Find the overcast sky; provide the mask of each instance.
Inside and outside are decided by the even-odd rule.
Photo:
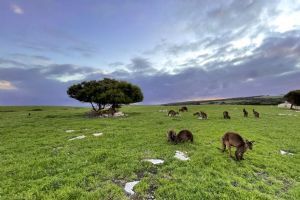
[[[74,1],[64,0],[0,0],[0,105],[82,105],[67,96],[66,91],[70,85],[86,80],[95,80],[107,77],[128,81],[140,86],[144,92],[144,104],[154,104],[190,100],[260,95],[274,95],[283,94],[292,89],[300,89],[300,0],[220,0],[216,1],[206,0],[190,0],[186,1],[166,0],[136,1],[119,0],[95,1],[78,0]]]

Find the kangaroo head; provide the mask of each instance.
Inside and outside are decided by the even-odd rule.
[[[169,130],[168,133],[168,137],[169,141],[174,142],[175,142],[177,137],[176,136],[176,132],[173,130]]]
[[[251,151],[254,143],[254,141],[250,141],[246,140],[245,143],[247,149],[248,147]]]

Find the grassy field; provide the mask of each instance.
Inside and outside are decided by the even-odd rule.
[[[120,109],[129,116],[122,118],[87,118],[84,114],[89,108],[55,107],[0,107],[0,199],[145,199],[152,194],[158,199],[300,199],[300,113],[295,111],[283,110],[273,106],[264,106],[208,105],[206,106],[189,106],[190,111],[176,118],[167,117],[165,112],[157,112],[162,109],[178,108],[174,107],[152,106],[127,106]],[[245,138],[256,141],[253,150],[246,152],[244,161],[237,162],[229,158],[228,154],[219,152],[221,136],[227,131],[237,131]],[[174,145],[167,143],[166,138],[167,129],[190,129],[194,135],[194,144],[188,143]],[[125,182],[141,180],[134,188],[136,195],[129,197],[123,190]],[[241,111],[244,106],[249,110],[254,108],[261,113],[261,119],[254,119],[251,112],[250,118],[244,119]],[[174,156],[176,150],[185,151],[190,158],[189,162],[177,160]],[[191,114],[199,109],[208,113],[208,120],[199,120]],[[146,158],[159,158],[166,161],[161,165],[155,165],[141,160]],[[232,120],[222,120],[222,113],[225,109],[230,112]],[[81,135],[86,135],[85,139],[69,141],[69,139]],[[279,150],[284,150],[294,153],[294,155],[280,155]],[[95,137],[91,134],[102,131],[103,136]],[[76,130],[68,134],[65,130]],[[281,113],[291,115],[277,115]]]

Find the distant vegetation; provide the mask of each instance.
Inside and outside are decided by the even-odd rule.
[[[90,103],[94,111],[99,112],[109,106],[113,109],[120,107],[121,104],[127,104],[139,102],[143,101],[143,95],[141,89],[137,86],[127,82],[114,80],[115,79],[104,78],[103,80],[97,81],[96,80],[90,81],[85,81],[74,85],[69,88],[67,92],[70,97],[82,102]]]
[[[170,105],[168,106],[177,105],[205,105],[209,104],[226,105],[277,105],[285,101],[284,97],[282,96],[253,96],[251,97],[244,97],[232,98],[224,99],[196,101],[188,101],[171,103],[163,104],[164,105]]]
[[[291,91],[284,96],[284,98],[291,104],[291,108],[290,106],[291,110],[295,104],[295,106],[300,106],[300,90],[293,90],[295,91]]]

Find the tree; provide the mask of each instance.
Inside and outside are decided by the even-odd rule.
[[[292,109],[294,105],[299,106],[300,106],[300,90],[293,90],[295,91],[291,91],[287,93],[284,97],[291,105],[290,109]]]
[[[127,104],[139,102],[143,101],[143,95],[141,89],[137,86],[127,82],[123,81],[119,81],[114,79],[105,78],[99,81],[92,80],[94,81],[85,81],[78,84],[73,85],[68,88],[67,92],[70,97],[82,102],[86,102],[91,104],[93,110],[98,112],[102,110],[107,106],[109,106],[113,109],[120,107],[121,104]]]

